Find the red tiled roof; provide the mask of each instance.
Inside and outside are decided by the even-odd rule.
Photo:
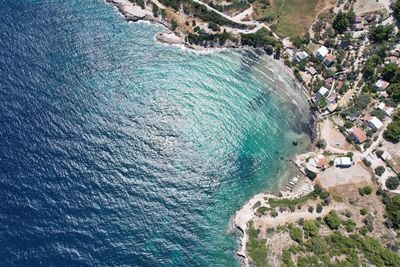
[[[353,135],[355,136],[359,143],[361,143],[365,142],[368,138],[366,134],[365,135],[364,131],[357,127],[353,127],[352,130]]]

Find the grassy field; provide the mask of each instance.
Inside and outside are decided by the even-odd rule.
[[[257,0],[255,6],[257,10],[255,17],[260,20],[266,17],[275,17],[272,23],[277,34],[283,37],[290,36],[302,36],[310,27],[319,12],[335,3],[335,0],[270,0],[270,4],[267,6],[264,4],[265,0]]]

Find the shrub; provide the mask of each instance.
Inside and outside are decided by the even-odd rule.
[[[365,216],[368,212],[366,208],[362,208],[361,210],[360,208],[360,214],[363,216]]]
[[[358,190],[360,195],[362,196],[366,195],[370,195],[372,192],[372,188],[369,186],[365,186],[367,187],[359,188]]]
[[[317,175],[313,172],[307,169],[305,169],[305,173],[307,177],[311,180],[314,180],[315,179]]]
[[[392,198],[384,194],[383,201],[386,206],[386,215],[388,219],[390,219],[393,225],[393,227],[397,229],[400,228],[400,195],[397,195],[393,197]]]
[[[308,208],[308,212],[313,213],[314,209],[314,207],[313,206],[309,206]]]
[[[294,228],[291,228],[289,233],[292,240],[293,240],[299,243],[303,240],[303,230],[301,228],[297,227],[292,227]]]
[[[362,160],[365,166],[367,167],[371,167],[372,163],[368,160],[366,158],[362,158],[364,159]]]
[[[329,212],[329,213],[324,219],[325,222],[330,229],[335,230],[339,229],[341,222],[339,217],[336,211],[334,210],[333,210]]]
[[[326,143],[325,139],[321,139],[317,141],[316,146],[319,148],[325,149],[327,145],[327,141]]]
[[[278,213],[275,209],[271,211],[270,215],[275,218],[276,217],[278,216]]]
[[[385,172],[385,168],[383,166],[379,166],[375,168],[375,174],[379,176],[383,176],[381,175]]]
[[[386,187],[390,190],[394,190],[399,186],[400,182],[399,178],[397,177],[391,177],[387,179],[385,183]]]
[[[316,210],[317,213],[321,213],[323,209],[322,205],[319,203],[318,204]]]
[[[377,156],[381,158],[384,152],[381,150],[377,150],[376,153]]]
[[[267,257],[268,254],[267,249],[266,240],[257,238],[260,232],[260,230],[259,229],[255,229],[251,224],[248,230],[248,233],[249,239],[247,243],[247,248],[248,254],[250,257],[254,262],[256,266],[266,266],[268,262]]]
[[[318,236],[319,232],[319,227],[315,221],[310,220],[306,220],[305,222],[304,220],[303,229],[305,234],[309,237],[313,237]]]
[[[345,227],[347,232],[350,232],[354,231],[355,227],[356,227],[356,223],[353,221],[349,219],[347,220],[343,223]]]

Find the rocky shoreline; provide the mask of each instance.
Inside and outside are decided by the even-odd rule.
[[[245,46],[235,46],[229,45],[206,47],[188,44],[185,40],[185,34],[177,30],[173,31],[170,29],[167,22],[159,18],[154,17],[152,11],[147,9],[143,9],[127,0],[105,0],[105,2],[112,5],[117,8],[119,12],[123,15],[128,22],[146,21],[160,25],[166,28],[166,30],[156,35],[156,41],[170,45],[179,45],[183,47],[202,52],[207,51],[217,51],[218,49],[233,48],[242,48]],[[256,203],[260,201],[264,201],[269,198],[280,198],[277,195],[269,192],[265,192],[254,196],[234,215],[233,226],[240,231],[242,235],[240,239],[240,249],[237,253],[237,255],[244,259],[244,266],[249,266],[249,259],[246,252],[246,249],[248,222],[252,220],[255,216],[253,208]],[[310,106],[311,114],[309,132],[311,143],[314,143],[318,135],[317,129],[318,117],[317,113],[313,109],[313,104],[311,101],[311,97],[305,87],[296,78],[292,70],[285,65],[281,59],[275,59],[280,65],[281,63],[286,74],[290,76],[299,92],[305,96]],[[300,193],[295,191],[291,193],[286,192],[284,198],[296,198]]]

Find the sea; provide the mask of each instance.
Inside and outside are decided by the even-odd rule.
[[[296,153],[303,151],[310,142],[309,111],[306,98],[282,66],[261,51],[250,49],[198,52],[178,46],[171,46],[155,42],[155,35],[166,29],[150,23],[127,23],[115,8],[101,0],[2,0],[0,11],[0,266],[240,266],[241,260],[237,255],[240,234],[232,224],[234,215],[255,193],[275,189],[292,167],[288,160]]]

